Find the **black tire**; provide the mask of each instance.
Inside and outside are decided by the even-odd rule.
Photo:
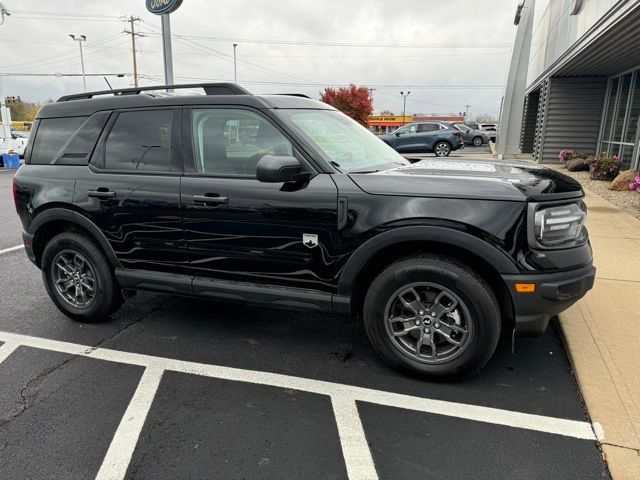
[[[448,142],[444,141],[439,141],[434,145],[433,150],[433,151],[437,157],[447,157],[451,154],[452,149],[451,145]]]
[[[417,373],[424,377],[435,380],[458,380],[473,374],[483,367],[491,357],[497,345],[500,334],[501,324],[500,312],[497,300],[490,286],[478,273],[455,259],[431,255],[403,259],[392,264],[376,277],[366,294],[363,315],[366,332],[374,348],[389,365]],[[432,360],[419,359],[402,347],[398,337],[394,337],[387,316],[387,308],[398,292],[408,286],[422,283],[430,284],[424,289],[436,291],[438,286],[450,292],[460,301],[458,308],[464,313],[452,312],[459,319],[463,317],[467,331],[461,346],[443,345],[454,349],[450,359]],[[445,340],[433,325],[430,336],[440,341]],[[428,305],[425,319],[415,315],[425,322],[430,321],[428,312],[435,304]],[[410,335],[422,335],[423,324],[415,329]],[[451,317],[440,316],[449,322]]]
[[[478,136],[472,138],[472,145],[473,145],[477,147],[482,146],[483,142],[483,141],[482,137]]]
[[[65,232],[54,237],[47,244],[43,252],[41,266],[44,283],[50,297],[58,309],[73,320],[90,323],[103,321],[120,307],[124,299],[107,259],[94,242],[82,235],[71,232]],[[66,299],[56,286],[55,276],[57,275],[55,268],[54,261],[59,260],[61,256],[75,254],[87,263],[87,270],[90,269],[94,291],[91,302],[84,306],[75,306]]]

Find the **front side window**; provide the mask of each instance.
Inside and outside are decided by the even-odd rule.
[[[382,170],[400,165],[409,165],[408,161],[393,149],[362,126],[341,112],[330,110],[283,109],[276,111],[291,127],[313,144],[332,162],[342,170],[349,172],[378,170]]]
[[[126,170],[156,172],[167,172],[171,170],[172,143],[172,137],[174,110],[146,110],[142,111],[123,112],[119,114],[107,138],[104,151],[104,168],[108,170]]]
[[[293,155],[293,147],[290,141],[268,121],[255,113],[238,109],[193,109],[192,114],[192,131],[195,167],[197,172],[218,175],[230,175],[255,176],[257,163],[265,154],[278,155]]]

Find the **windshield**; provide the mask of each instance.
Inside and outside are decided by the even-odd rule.
[[[345,172],[369,172],[387,169],[401,165],[410,165],[408,161],[389,146],[365,128],[341,112],[330,110],[283,110],[278,111],[295,130],[317,147],[336,166]]]

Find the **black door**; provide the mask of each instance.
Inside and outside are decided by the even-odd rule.
[[[185,231],[192,271],[195,277],[193,289],[198,290],[199,278],[225,280],[292,287],[330,292],[334,281],[336,264],[333,254],[337,228],[337,189],[329,174],[317,174],[306,184],[261,183],[256,178],[256,164],[264,154],[295,155],[307,170],[312,168],[286,135],[260,113],[239,108],[205,108],[201,109],[185,109],[183,147],[185,167],[181,190]]]
[[[181,163],[180,152],[180,127],[181,109],[152,109],[114,112],[105,129],[91,159],[90,167],[77,179],[74,202],[88,218],[101,229],[123,266],[127,268],[189,274],[186,262],[186,248],[182,224],[179,192]]]

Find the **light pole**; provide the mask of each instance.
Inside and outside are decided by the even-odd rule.
[[[87,39],[86,35],[81,35],[78,37],[72,34],[68,35],[75,41],[79,42],[80,52],[81,63],[82,75],[84,91],[85,92],[87,91],[86,86],[86,82],[84,65],[83,56],[82,42],[85,42]]]
[[[400,92],[403,97],[403,116],[402,125],[405,125],[406,107],[406,100],[407,96],[411,93],[408,90],[406,94],[402,91]]]
[[[236,57],[236,49],[238,45],[239,44],[235,43],[233,45],[233,49],[234,67],[234,83],[237,83],[237,76]]]

